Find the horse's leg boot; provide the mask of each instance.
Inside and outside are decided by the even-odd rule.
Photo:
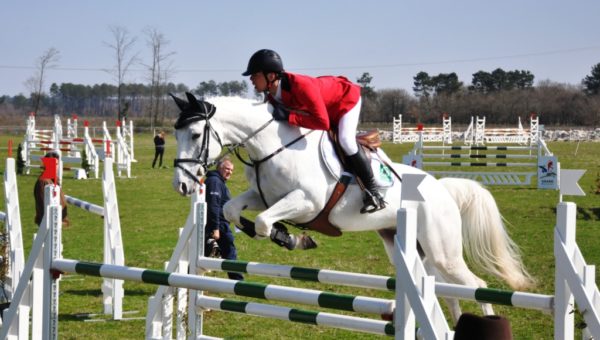
[[[363,206],[360,210],[361,214],[374,212],[385,208],[385,204],[386,204],[378,190],[369,161],[361,146],[356,154],[347,157],[350,165],[364,186],[365,190],[363,201]]]
[[[276,222],[273,226],[270,237],[272,241],[280,246],[285,247],[289,250],[295,249],[298,244],[298,240],[296,236],[289,233],[286,227],[282,223]]]
[[[299,249],[304,250],[312,249],[317,247],[316,242],[308,235],[304,233],[302,235],[298,236],[289,233],[286,227],[281,223],[278,222],[274,223],[270,238],[272,241],[280,246],[285,247],[289,250]]]

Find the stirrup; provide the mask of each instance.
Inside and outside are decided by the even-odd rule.
[[[361,214],[369,213],[369,214],[383,209],[386,207],[386,203],[377,191],[376,194],[372,194],[367,190],[365,190],[365,196],[363,200],[363,206],[360,211]]]

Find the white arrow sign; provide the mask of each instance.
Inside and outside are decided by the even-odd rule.
[[[418,188],[421,183],[426,176],[425,174],[404,174],[402,178],[401,199],[404,201],[410,200],[411,201],[424,201],[424,199],[420,192]]]
[[[560,169],[559,181],[560,191],[560,195],[568,195],[585,196],[585,192],[581,188],[578,183],[578,179],[579,180],[587,170],[573,169],[569,170],[565,169]]]

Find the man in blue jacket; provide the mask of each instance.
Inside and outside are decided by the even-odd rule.
[[[230,192],[226,185],[226,181],[230,178],[234,170],[234,166],[230,159],[224,158],[217,164],[217,170],[212,170],[207,172],[205,181],[206,189],[207,217],[207,222],[205,230],[205,235],[206,247],[205,256],[209,256],[212,250],[215,250],[214,243],[215,239],[223,259],[237,260],[237,251],[234,242],[234,236],[230,229],[230,222],[225,219],[223,213],[223,207],[230,199]],[[243,276],[238,273],[228,272],[228,277],[233,280],[243,280]]]

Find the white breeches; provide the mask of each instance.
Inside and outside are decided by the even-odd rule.
[[[360,115],[361,105],[361,100],[360,97],[357,103],[350,111],[343,115],[339,122],[338,127],[338,135],[339,143],[344,152],[349,156],[356,154],[358,151],[358,146],[356,140],[356,132],[359,119]]]

